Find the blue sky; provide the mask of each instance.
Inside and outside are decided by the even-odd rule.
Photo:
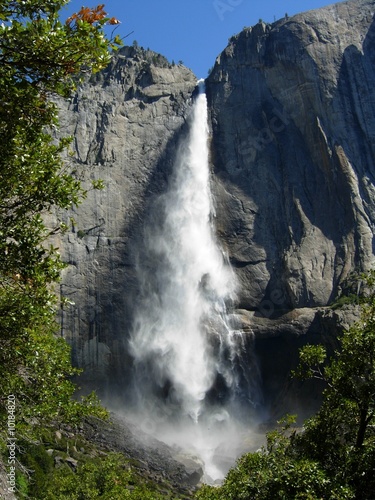
[[[164,55],[169,61],[182,62],[193,71],[198,78],[203,78],[207,76],[209,68],[213,66],[216,58],[226,46],[229,38],[243,29],[244,26],[251,26],[255,24],[261,19],[270,23],[282,17],[313,9],[334,3],[332,0],[306,0],[302,2],[295,0],[162,0],[106,0],[71,0],[67,13],[78,11],[82,5],[91,7],[101,3],[105,3],[105,9],[110,16],[115,16],[122,22],[117,31],[121,36],[134,32],[123,42],[127,45],[131,45],[135,39],[139,45],[151,49]]]

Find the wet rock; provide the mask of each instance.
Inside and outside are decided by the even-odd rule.
[[[181,463],[184,467],[187,479],[187,483],[192,486],[196,486],[200,481],[204,473],[203,469],[203,465],[201,461],[196,457],[192,457],[191,455],[183,454],[174,455],[174,459]]]

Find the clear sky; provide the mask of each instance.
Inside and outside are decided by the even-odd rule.
[[[83,6],[93,7],[100,3],[105,3],[105,9],[109,15],[118,18],[122,23],[116,31],[121,37],[133,32],[124,41],[125,45],[130,45],[135,41],[141,46],[162,54],[171,62],[177,63],[181,61],[194,72],[198,78],[205,78],[220,52],[226,47],[229,38],[240,31],[246,26],[251,26],[257,23],[260,19],[270,23],[287,15],[291,15],[335,3],[331,0],[306,0],[302,2],[294,0],[137,0],[71,0],[67,10],[68,14],[77,11]]]

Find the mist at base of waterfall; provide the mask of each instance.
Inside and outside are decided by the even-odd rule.
[[[265,434],[258,429],[261,419],[253,414],[245,421],[241,419],[237,419],[222,408],[212,408],[211,412],[207,412],[199,422],[193,422],[191,418],[171,418],[166,408],[155,408],[143,414],[130,409],[126,411],[117,407],[116,413],[121,414],[136,426],[139,430],[138,439],[148,444],[155,439],[169,446],[171,451],[171,458],[184,463],[185,459],[192,460],[202,468],[203,474],[200,482],[208,484],[221,484],[229,469],[235,466],[236,460],[245,453],[255,451],[265,444]]]

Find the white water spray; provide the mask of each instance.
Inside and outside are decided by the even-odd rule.
[[[248,392],[244,397],[250,400],[253,395],[249,389],[252,384],[240,366],[244,348],[242,336],[230,328],[226,308],[235,296],[236,282],[234,274],[214,236],[212,196],[210,190],[207,109],[207,104],[203,81],[199,81],[199,93],[191,110],[189,134],[179,148],[169,189],[158,201],[156,215],[145,231],[142,261],[137,265],[141,291],[130,342],[130,352],[134,358],[134,383],[138,412],[147,413],[155,422],[155,434],[167,433],[170,441],[181,441],[182,434],[206,463],[206,468],[213,477],[223,474],[208,463],[213,449],[218,445],[216,432],[227,432],[227,438],[234,441],[228,426],[231,419],[231,406],[241,392]],[[211,400],[222,398],[222,403]],[[215,436],[211,431],[216,425]]]

